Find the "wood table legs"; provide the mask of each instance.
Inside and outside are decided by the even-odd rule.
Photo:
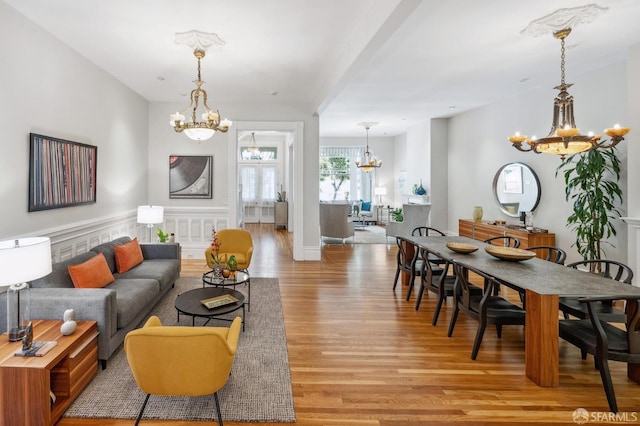
[[[527,290],[526,295],[525,355],[525,368],[527,377],[540,386],[547,387],[557,387],[559,383],[559,355],[558,306],[558,295],[543,295]]]

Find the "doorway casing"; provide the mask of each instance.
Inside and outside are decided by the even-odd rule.
[[[228,151],[229,159],[229,195],[233,194],[233,202],[229,202],[229,218],[234,227],[238,227],[239,207],[240,200],[238,198],[239,189],[238,172],[238,133],[245,131],[272,131],[281,132],[290,136],[285,143],[284,150],[288,156],[285,161],[285,174],[284,178],[288,189],[287,196],[289,201],[291,216],[290,214],[291,229],[293,233],[293,260],[304,260],[303,233],[303,215],[302,190],[304,181],[303,172],[303,140],[304,122],[236,122],[229,131],[229,141],[230,145]]]

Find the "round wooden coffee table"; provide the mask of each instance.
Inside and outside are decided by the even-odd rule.
[[[215,319],[226,321],[232,321],[232,319],[220,318],[220,316],[234,312],[242,308],[242,326],[244,332],[245,320],[245,297],[241,292],[227,288],[217,287],[206,287],[189,290],[177,296],[175,303],[179,322],[180,314],[184,314],[192,317],[192,325],[195,326],[195,317],[208,319],[203,326],[208,324],[210,320]],[[204,300],[226,295],[231,296],[237,300],[237,301],[219,306],[209,309],[201,302]]]

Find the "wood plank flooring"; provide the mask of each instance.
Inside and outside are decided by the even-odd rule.
[[[603,416],[608,407],[598,372],[594,369],[592,356],[583,362],[578,349],[560,340],[560,387],[542,389],[527,379],[524,372],[524,332],[522,327],[504,326],[502,339],[497,339],[494,329],[487,329],[477,360],[469,359],[477,324],[460,313],[453,337],[446,336],[452,301],[444,305],[437,328],[430,325],[436,298],[431,294],[424,298],[419,312],[414,309],[415,296],[405,302],[405,288],[392,289],[395,266],[395,245],[331,245],[322,247],[322,262],[292,262],[292,236],[285,230],[274,231],[272,225],[248,225],[254,239],[255,250],[250,270],[253,276],[278,278],[281,290],[297,421],[296,425],[394,426],[466,424],[485,425],[576,424],[572,417],[574,410],[584,408],[594,416]],[[626,378],[626,365],[610,362],[620,412],[619,424],[634,424],[640,421],[640,398],[640,386]],[[132,425],[132,420],[65,419],[57,424],[63,426],[94,425]],[[183,261],[182,276],[200,276],[205,270],[204,259]],[[216,425],[218,422],[142,421],[141,425]],[[226,421],[226,426],[239,426],[244,424]],[[516,294],[507,293],[508,297],[516,299]]]

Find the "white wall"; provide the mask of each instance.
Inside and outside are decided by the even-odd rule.
[[[404,195],[401,190],[399,186],[399,178],[401,174],[408,175],[408,170],[407,157],[409,156],[408,143],[408,134],[406,133],[394,137],[394,158],[393,167],[394,171],[393,188],[393,197],[391,200],[392,207],[397,208],[402,207]],[[406,181],[411,182],[408,177]]]
[[[430,216],[430,225],[435,228],[444,232],[450,231],[448,227],[448,203],[449,195],[447,182],[448,174],[448,161],[443,161],[442,158],[447,158],[448,140],[448,119],[431,119],[430,146],[431,145],[429,166],[430,164],[430,201],[432,205]]]
[[[42,230],[65,226],[69,224],[121,215],[123,211],[132,210],[147,199],[147,101],[21,15],[5,3],[0,1],[0,51],[3,55],[0,70],[0,126],[3,130],[0,145],[2,153],[0,157],[0,197],[3,219],[0,223],[0,238],[37,234]],[[30,132],[42,134],[97,146],[97,204],[28,213],[28,165]]]
[[[628,203],[627,216],[634,219],[629,221],[628,232],[629,266],[635,271],[636,277],[633,282],[636,286],[640,284],[640,241],[640,192],[639,188],[640,184],[640,148],[639,139],[637,135],[640,130],[640,79],[630,77],[640,75],[640,43],[629,48],[629,57],[627,65],[627,73],[629,77],[628,94],[628,120],[625,124],[633,129],[626,139],[628,158]]]
[[[414,184],[419,184],[421,180],[424,188],[427,190],[427,195],[431,195],[431,175],[430,160],[431,154],[430,125],[430,121],[425,121],[409,128],[406,134],[406,151],[404,155],[405,158],[402,166],[407,170],[407,176],[408,188],[411,190]]]
[[[153,204],[169,206],[229,207],[229,203],[234,201],[229,184],[229,167],[232,132],[215,134],[210,140],[198,142],[188,139],[183,133],[177,133],[170,127],[168,118],[171,113],[185,108],[189,103],[185,100],[185,104],[169,103],[151,103],[149,109],[149,173],[148,177],[149,193],[149,201]],[[302,179],[293,178],[293,185],[300,185],[296,193],[290,188],[288,195],[289,201],[295,211],[297,205],[300,210],[299,228],[294,224],[294,228],[299,235],[294,235],[294,246],[298,246],[295,239],[300,238],[299,250],[304,250],[306,254],[300,253],[296,255],[298,260],[318,260],[320,255],[318,250],[320,242],[318,229],[319,213],[317,208],[318,192],[318,147],[319,141],[318,118],[298,109],[283,104],[231,104],[219,105],[215,104],[215,85],[205,87],[213,101],[208,101],[211,107],[220,109],[221,115],[237,123],[244,122],[272,122],[276,128],[278,122],[302,122],[304,127],[302,146],[305,153],[310,153],[300,160],[299,153],[293,152],[294,169],[299,166],[302,171]],[[169,183],[169,156],[174,154],[187,155],[214,155],[213,180],[214,184],[213,199],[196,200],[186,199],[169,199],[168,187]]]
[[[492,193],[492,181],[497,170],[504,164],[515,161],[525,163],[532,167],[540,179],[542,194],[539,206],[534,213],[534,225],[556,233],[556,244],[568,252],[567,263],[581,259],[572,246],[575,239],[573,232],[566,227],[566,219],[572,212],[572,206],[565,200],[563,175],[555,176],[556,168],[560,163],[559,157],[544,154],[522,153],[513,148],[507,138],[517,130],[529,135],[546,136],[551,126],[553,100],[557,93],[550,83],[548,88],[540,88],[520,97],[474,110],[449,119],[448,177],[449,185],[449,230],[456,230],[458,218],[471,218],[473,206],[482,205],[485,219],[499,219],[514,223],[518,219],[509,217],[500,212]],[[617,122],[627,124],[627,74],[626,63],[620,63],[574,78],[569,76],[568,81],[575,84],[570,90],[575,100],[576,123],[583,133],[593,130],[598,133]],[[626,226],[618,220],[618,236],[611,241],[617,248],[607,250],[608,258],[627,261],[627,243]],[[628,140],[619,145],[619,154],[625,171],[627,168],[627,145],[632,142]],[[620,181],[626,199],[628,193],[625,174]]]

